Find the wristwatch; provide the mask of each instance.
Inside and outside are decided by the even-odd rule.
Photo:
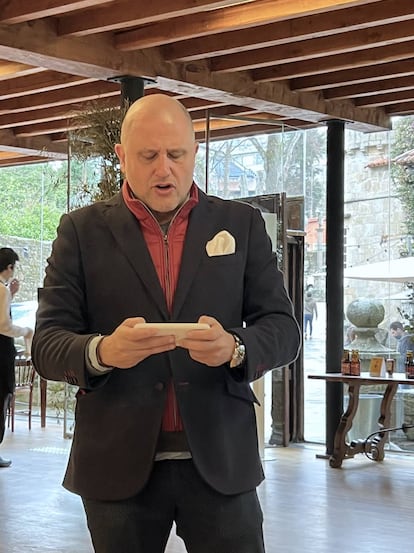
[[[231,360],[230,361],[230,368],[234,368],[239,366],[244,362],[246,354],[245,346],[242,341],[237,335],[234,334],[232,335],[235,341],[235,345]]]

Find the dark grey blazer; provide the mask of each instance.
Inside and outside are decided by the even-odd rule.
[[[249,383],[271,369],[288,364],[296,357],[300,342],[299,331],[260,213],[248,205],[207,196],[200,191],[199,203],[191,212],[172,315],[169,315],[161,287],[137,220],[126,207],[120,194],[109,201],[97,203],[63,216],[49,261],[43,289],[39,290],[39,305],[32,354],[36,369],[44,378],[76,384],[87,393],[78,394],[74,438],[64,486],[84,497],[110,500],[133,496],[144,486],[150,475],[165,402],[167,382],[172,378],[193,460],[201,475],[213,488],[227,495],[253,489],[264,478],[258,452],[254,406],[255,398]],[[116,369],[107,376],[91,377],[85,367],[85,347],[92,335],[111,333],[126,317],[143,316],[148,321],[195,322],[203,314],[215,317],[225,329],[234,331],[241,336],[246,346],[247,362],[244,376],[227,365],[213,368],[192,361],[185,349],[179,348],[169,353],[154,355],[129,370]],[[236,249],[235,254],[209,257],[205,244],[223,229],[235,237]]]

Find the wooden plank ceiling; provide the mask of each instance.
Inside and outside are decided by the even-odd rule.
[[[281,127],[309,128],[324,124],[329,119],[344,119],[350,127],[368,132],[390,128],[390,116],[414,113],[414,2],[410,0],[377,0],[355,1],[327,0],[152,0],[147,2],[132,0],[0,0],[0,166],[50,159],[64,159],[67,152],[67,131],[77,125],[74,113],[100,102],[120,104],[120,84],[111,79],[126,75],[147,79],[146,93],[163,91],[178,97],[191,111],[199,140],[205,140],[206,118],[209,113],[212,138],[252,133]]]

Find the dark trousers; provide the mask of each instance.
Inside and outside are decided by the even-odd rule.
[[[83,499],[89,529],[96,553],[163,553],[174,521],[176,524],[177,534],[184,540],[188,553],[264,553],[262,526],[262,512],[255,490],[242,494],[230,496],[223,495],[210,488],[201,478],[195,468],[192,460],[177,460],[175,461],[157,461],[148,484],[140,493],[129,499],[118,501],[100,501]]]
[[[12,393],[13,394],[15,386],[15,370],[14,366],[15,360],[15,349],[13,339],[0,334],[0,445],[3,439],[5,431],[7,411]]]

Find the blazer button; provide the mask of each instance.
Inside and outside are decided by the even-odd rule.
[[[164,390],[165,386],[166,385],[162,382],[157,382],[154,387],[156,391],[158,391],[160,392]]]

